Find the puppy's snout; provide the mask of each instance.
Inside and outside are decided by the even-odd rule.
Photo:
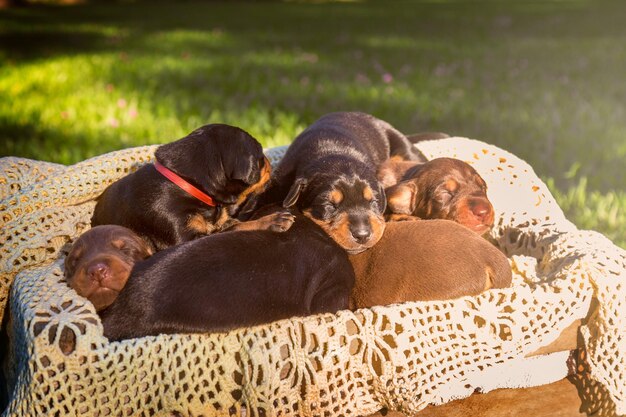
[[[482,222],[487,221],[492,209],[491,205],[487,202],[482,200],[471,200],[470,203],[470,208],[473,214],[476,218]]]
[[[106,263],[102,262],[98,262],[91,265],[87,268],[87,274],[92,281],[101,282],[110,275],[110,268]]]
[[[369,224],[365,222],[358,222],[358,223],[350,225],[350,231],[356,242],[360,244],[363,244],[367,242],[371,236],[372,232]]]

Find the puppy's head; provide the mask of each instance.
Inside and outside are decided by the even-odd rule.
[[[65,275],[68,285],[80,295],[90,300],[98,311],[108,307],[115,299],[120,291],[125,285],[135,263],[146,258],[152,254],[152,250],[140,237],[130,230],[120,226],[106,225],[94,227],[80,236],[73,245],[71,250],[65,260]]]
[[[262,193],[270,177],[271,167],[269,160],[265,157],[260,142],[243,130],[233,126],[222,124],[210,124],[197,129],[185,137],[176,141],[159,147],[155,153],[157,160],[162,164],[213,198],[218,204],[228,206],[232,215],[251,196]]]
[[[479,174],[468,164],[457,159],[449,158],[439,158],[417,165],[406,173],[402,181],[386,190],[389,208],[393,213],[413,215],[425,219],[446,219],[455,221],[465,226],[479,234],[484,234],[493,227],[494,215],[493,208],[486,195],[487,187],[485,182]]]
[[[385,226],[383,214],[386,206],[385,195],[381,186],[376,180],[369,181],[360,176],[337,176],[329,173],[317,172],[309,176],[296,179],[283,203],[285,207],[297,206],[303,213],[321,227],[332,238],[349,253],[353,254],[361,252],[371,247],[379,241],[382,236]]]

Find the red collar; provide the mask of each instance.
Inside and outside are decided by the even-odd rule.
[[[216,204],[211,197],[200,190],[182,178],[178,175],[155,160],[153,164],[157,171],[173,183],[192,196],[210,206],[214,207]]]

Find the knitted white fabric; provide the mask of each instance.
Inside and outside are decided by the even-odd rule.
[[[106,154],[69,167],[17,158],[0,159],[0,314],[10,302],[10,357],[7,366],[12,394],[5,416],[114,416],[143,415],[225,416],[245,413],[249,416],[357,416],[375,412],[383,406],[413,415],[429,404],[438,404],[502,386],[527,386],[548,381],[540,375],[546,364],[536,359],[527,372],[521,365],[528,354],[549,343],[578,318],[589,318],[582,330],[592,381],[588,383],[589,409],[601,415],[626,414],[626,253],[598,233],[578,230],[567,220],[547,189],[525,162],[505,151],[479,141],[460,137],[420,143],[418,147],[430,158],[442,156],[456,157],[471,163],[489,184],[488,194],[496,211],[496,223],[490,238],[510,257],[514,274],[514,287],[448,301],[410,303],[292,319],[221,334],[165,335],[111,343],[103,337],[101,323],[91,303],[76,294],[63,282],[63,261],[70,242],[88,229],[95,198],[111,183],[150,160],[156,147],[141,147]],[[273,163],[282,157],[285,147],[267,151]],[[599,302],[590,311],[593,297]]]

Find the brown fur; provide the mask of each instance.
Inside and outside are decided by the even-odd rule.
[[[238,223],[226,230],[233,231],[242,231],[265,230],[276,232],[283,232],[289,230],[295,219],[294,215],[287,211],[282,210],[264,216],[257,219]]]
[[[375,247],[356,255],[351,255],[350,259],[355,271],[356,279],[351,298],[351,307],[358,308],[410,301],[451,299],[467,295],[476,295],[488,288],[502,288],[510,285],[512,274],[507,258],[498,249],[476,234],[454,222],[443,220],[427,220],[429,221],[396,222],[388,223],[384,234]]]
[[[350,291],[354,280],[354,273],[345,251],[325,233],[306,218],[297,214],[287,219],[294,225],[284,233],[261,230],[218,233],[160,251],[149,258],[135,263],[124,287],[109,306],[99,312],[105,337],[116,340],[162,334],[222,332],[238,327],[252,326],[290,317],[333,312],[348,308]],[[108,241],[105,236],[92,244],[104,251],[108,246],[102,243]],[[267,209],[280,214],[283,210],[279,207]],[[267,217],[269,210],[255,215]]]
[[[90,300],[98,311],[108,307],[115,299],[120,291],[126,284],[133,266],[137,261],[145,259],[152,254],[150,247],[144,240],[126,228],[114,225],[97,226],[77,239],[65,260],[65,275],[68,285],[80,295]]]
[[[419,163],[387,160],[378,173],[379,180],[384,182],[387,187],[385,191],[388,202],[388,214],[412,215],[422,219],[446,219],[455,221],[480,234],[486,233],[493,226],[494,218],[494,210],[487,196],[487,187],[485,182],[479,174],[468,164],[457,159],[449,158],[439,158],[423,163]]]
[[[188,229],[195,231],[201,234],[208,234],[212,233],[215,229],[215,225],[209,222],[200,214],[194,214],[189,217],[187,224]]]
[[[378,179],[385,188],[391,187],[401,181],[408,170],[419,164],[414,161],[405,161],[395,157],[393,157],[384,162],[379,168],[377,174]]]

